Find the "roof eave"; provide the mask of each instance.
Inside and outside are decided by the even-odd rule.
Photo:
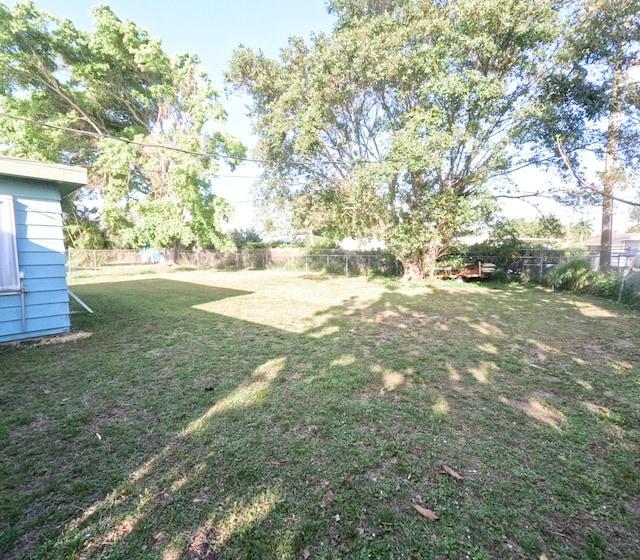
[[[60,191],[61,195],[65,195],[86,185],[87,183],[87,170],[83,167],[49,163],[4,156],[0,156],[0,175],[45,181],[55,183],[56,188]]]

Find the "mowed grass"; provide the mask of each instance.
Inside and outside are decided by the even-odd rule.
[[[554,293],[532,286],[443,283],[403,286],[391,282],[296,273],[259,271],[179,273],[73,285],[71,289],[96,311],[72,315],[74,328],[93,335],[64,343],[0,348],[0,558],[66,559],[371,559],[526,558],[627,559],[640,557],[640,318],[637,313],[604,301]],[[439,520],[426,520],[414,506],[433,511]],[[460,475],[461,481],[444,471],[443,465]]]

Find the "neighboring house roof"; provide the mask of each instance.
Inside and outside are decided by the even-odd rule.
[[[640,233],[619,233],[613,235],[612,240],[612,244],[627,245],[631,243],[640,243]],[[580,242],[582,243],[579,244],[588,247],[600,247],[601,243],[601,239],[600,236]]]
[[[40,180],[54,183],[63,196],[87,184],[87,172],[86,168],[57,164],[21,159],[12,157],[0,156],[0,175],[15,177],[34,180]]]

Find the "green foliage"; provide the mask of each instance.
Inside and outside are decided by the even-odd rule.
[[[617,299],[620,290],[621,276],[615,272],[607,272],[599,271],[594,273],[588,291],[588,293],[609,299]]]
[[[317,235],[313,235],[313,237],[305,237],[304,246],[312,250],[332,249],[336,249],[340,248],[339,243],[334,239]]]
[[[621,301],[634,307],[635,308],[640,308],[640,271],[637,270],[633,271],[626,277],[623,291]]]
[[[467,252],[470,254],[486,256],[495,256],[505,260],[513,259],[519,255],[519,250],[522,245],[518,238],[519,236],[513,220],[500,220],[495,223],[491,229],[489,237],[486,241],[473,245],[467,248]]]
[[[543,216],[538,220],[536,232],[538,237],[545,238],[563,239],[565,235],[565,228],[557,216],[550,214],[552,215]]]
[[[511,165],[506,146],[519,140],[525,108],[537,94],[542,69],[538,64],[554,34],[554,2],[464,0],[457,2],[417,1],[372,2],[359,0],[333,1],[330,6],[339,19],[331,35],[312,36],[310,44],[293,37],[277,61],[266,58],[261,52],[242,47],[235,52],[227,78],[235,88],[253,97],[251,112],[259,139],[258,151],[268,162],[263,178],[263,195],[268,199],[287,199],[301,228],[331,231],[334,237],[379,236],[403,259],[405,270],[411,269],[417,277],[433,272],[437,259],[449,249],[456,238],[470,233],[487,221],[495,209],[485,185]]]
[[[503,220],[498,221],[493,227],[491,233],[491,239],[498,241],[502,240],[507,243],[518,239],[529,238],[545,238],[562,239],[565,235],[565,227],[557,216],[553,214],[548,214],[534,220],[527,220],[523,218],[519,218]]]
[[[594,285],[594,281],[596,276],[592,270],[588,261],[581,258],[574,258],[558,265],[552,270],[546,278],[546,282],[557,290],[566,291],[586,291]]]
[[[570,178],[569,168],[582,179],[569,194],[568,202],[584,200],[592,204],[600,203],[602,207],[601,252],[601,268],[609,268],[610,250],[609,234],[613,211],[613,197],[616,192],[633,184],[640,160],[637,137],[640,132],[640,84],[634,74],[640,51],[640,0],[572,0],[566,3],[564,10],[564,31],[554,66],[554,73],[546,79],[545,93],[537,107],[532,111],[534,136],[548,148],[560,169]],[[584,173],[594,167],[594,154],[600,164],[604,163],[604,172],[589,176]],[[558,157],[557,142],[563,145],[568,159]]]
[[[85,249],[106,249],[108,246],[108,241],[103,230],[98,222],[96,218],[97,214],[95,208],[74,203],[72,196],[66,196],[62,198],[63,228],[65,247],[82,250]],[[85,196],[85,203],[90,202],[90,196]]]
[[[501,269],[496,269],[494,273],[492,274],[491,279],[494,282],[502,284],[507,284],[511,282],[511,276],[505,271]]]
[[[631,232],[640,233],[640,207],[633,207],[629,213],[629,218],[634,222],[631,226],[629,231]]]
[[[19,120],[0,118],[0,130],[7,154],[40,160],[89,166],[89,185],[102,199],[100,227],[114,243],[172,247],[179,244],[224,247],[226,242],[220,229],[231,208],[212,193],[209,181],[219,168],[215,158],[191,155],[187,152],[212,153],[240,157],[244,154],[244,147],[234,139],[210,130],[224,119],[224,112],[207,76],[199,70],[197,56],[184,54],[170,59],[161,48],[161,42],[128,20],[122,21],[105,5],[93,8],[94,30],[88,33],[76,29],[71,22],[38,11],[32,2],[21,2],[11,10],[0,3],[0,109],[5,113],[43,123],[76,129],[89,134],[80,135]],[[176,149],[172,152],[155,146],[159,144]]]
[[[234,245],[237,249],[250,248],[257,248],[263,246],[262,239],[259,233],[253,229],[243,230],[245,229],[233,229],[225,235],[232,241]]]
[[[640,110],[637,84],[632,80],[619,80],[635,63],[639,52],[640,28],[640,2],[636,0],[573,0],[566,3],[563,35],[555,62],[555,70],[546,84],[546,103],[538,106],[538,132],[556,154],[556,136],[560,136],[575,164],[579,165],[581,157],[596,150],[597,155],[603,157],[609,130],[601,125],[603,118],[607,120],[612,111],[620,111],[629,118],[617,133],[619,142],[615,156],[622,162],[631,164],[637,155],[637,145],[632,140],[637,131],[637,117]],[[566,170],[564,163],[558,161],[560,168]],[[611,87],[617,79],[618,89]]]
[[[615,272],[597,271],[592,271],[587,260],[580,258],[574,258],[556,266],[545,279],[546,283],[552,286],[557,290],[585,293],[617,301],[619,296],[623,303],[634,306],[640,305],[640,279],[637,274],[631,274],[626,280],[621,294],[621,285],[622,279],[621,275]]]
[[[574,242],[581,242],[592,237],[593,235],[593,228],[591,222],[584,219],[580,219],[576,224],[572,225],[571,230],[571,237]]]

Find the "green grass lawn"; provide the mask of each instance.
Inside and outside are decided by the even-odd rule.
[[[0,347],[0,558],[87,559],[347,559],[640,558],[640,315],[602,300],[560,294],[525,285],[492,286],[451,283],[405,286],[383,281],[284,272],[258,271],[178,273],[77,284],[71,287],[96,313],[74,313],[73,328],[93,335],[57,344]],[[439,520],[426,520],[414,506],[433,511]],[[444,471],[443,465],[460,475],[462,481]]]

